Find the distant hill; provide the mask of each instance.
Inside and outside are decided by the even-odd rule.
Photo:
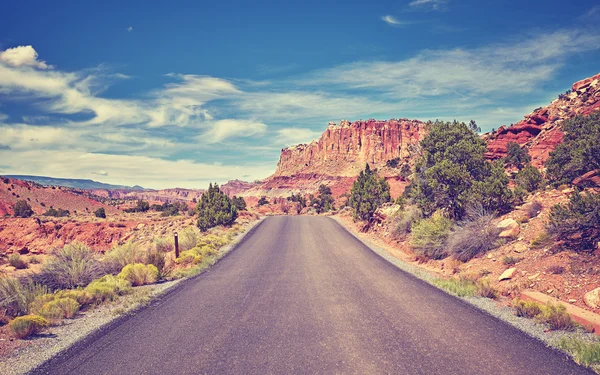
[[[41,176],[19,175],[6,175],[7,178],[30,181],[46,186],[59,186],[72,188],[85,190],[98,189],[103,189],[110,190],[117,189],[137,191],[141,191],[146,190],[142,187],[137,185],[132,187],[120,185],[113,185],[99,182],[88,179],[75,179],[57,178]]]

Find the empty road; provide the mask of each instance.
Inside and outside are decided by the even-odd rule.
[[[234,251],[205,274],[187,282],[148,308],[110,328],[74,348],[36,372],[47,374],[330,374],[488,374],[492,375],[543,374],[592,374],[559,353],[507,325],[399,270],[372,252],[333,220],[325,217],[270,217],[258,226]]]

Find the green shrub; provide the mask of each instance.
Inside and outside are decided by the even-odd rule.
[[[265,196],[263,196],[259,199],[258,204],[258,206],[261,206],[269,204],[269,203]]]
[[[14,215],[16,217],[27,218],[33,215],[33,211],[30,205],[24,200],[20,200],[15,203],[14,209],[13,207]]]
[[[87,246],[81,243],[74,243],[65,246],[54,254],[54,257],[43,266],[41,273],[37,276],[38,280],[52,289],[71,289],[85,286],[104,272],[94,251]]]
[[[402,210],[396,212],[391,219],[391,234],[394,239],[401,239],[410,233],[411,228],[414,223],[422,218],[422,212],[418,207],[414,206],[409,206]]]
[[[147,265],[140,263],[135,264],[130,264],[125,266],[117,277],[128,281],[134,286],[138,286],[155,283],[158,279],[159,273],[158,269],[152,264]]]
[[[98,208],[95,212],[94,210],[94,215],[99,218],[106,218],[106,213],[104,208],[102,207],[100,208]]]
[[[202,195],[200,200],[197,205],[198,219],[197,225],[200,230],[204,232],[210,228],[220,225],[230,225],[234,223],[237,217],[237,209],[232,203],[230,198],[225,194],[221,192],[218,185],[209,184],[209,189]]]
[[[22,339],[26,338],[30,336],[41,332],[45,328],[49,325],[48,321],[41,316],[33,315],[26,315],[24,316],[18,317],[13,320],[9,323],[9,327],[16,338]]]
[[[498,236],[501,230],[496,227],[493,222],[495,216],[482,210],[477,213],[470,214],[468,219],[459,224],[450,234],[448,238],[448,250],[458,261],[466,262],[478,255],[485,253],[496,247],[498,242]]]
[[[487,279],[484,279],[480,280],[475,283],[476,287],[476,294],[479,296],[486,298],[494,299],[498,297],[498,293],[496,289],[493,287],[491,282]]]
[[[29,311],[29,306],[38,296],[46,294],[49,290],[44,286],[40,285],[30,281],[29,283],[23,284],[17,279],[4,277],[0,277],[0,309],[5,310],[7,316],[13,317],[27,314]]]
[[[541,313],[536,316],[536,320],[549,326],[551,330],[560,330],[571,331],[576,328],[576,323],[572,319],[570,315],[566,311],[566,307],[561,304],[554,304],[549,302],[542,307]]]
[[[477,292],[477,288],[476,284],[472,281],[464,278],[458,279],[438,279],[433,281],[433,284],[440,288],[445,290],[456,296],[461,297],[475,296]]]
[[[513,265],[521,261],[522,259],[522,258],[511,256],[505,256],[503,259],[503,264],[508,265]]]
[[[597,111],[587,116],[578,116],[563,122],[562,127],[564,134],[563,142],[558,145],[550,154],[550,159],[546,162],[547,174],[549,178],[555,186],[562,184],[569,184],[576,178],[592,170],[600,169],[600,144],[597,139],[600,139],[600,112]]]
[[[507,188],[508,178],[501,163],[490,163],[485,160],[484,155],[487,149],[484,141],[466,124],[457,122],[445,122],[437,121],[428,125],[429,132],[421,142],[422,155],[415,164],[415,170],[406,194],[414,200],[427,216],[440,209],[446,210],[451,218],[462,219],[466,212],[467,205],[480,204],[488,211],[502,211],[509,210],[514,200],[511,190]]]
[[[119,296],[129,293],[132,289],[129,281],[110,275],[105,275],[99,279],[95,280],[88,285],[84,290],[86,292],[90,295],[94,302],[98,304],[107,301],[113,301]]]
[[[62,290],[55,293],[56,298],[69,298],[75,300],[82,307],[90,304],[94,301],[92,297],[87,291],[80,289],[74,289],[70,290]]]
[[[156,237],[153,241],[153,249],[154,249],[159,252],[163,253],[167,253],[173,250],[174,250],[174,243],[172,239],[164,237]]]
[[[28,265],[27,261],[22,258],[20,254],[16,253],[14,254],[9,255],[8,260],[9,264],[17,269],[24,269],[28,268]]]
[[[40,315],[40,311],[42,310],[43,306],[47,304],[49,302],[53,301],[57,298],[56,294],[50,293],[45,293],[47,294],[40,295],[35,298],[29,305],[29,313]]]
[[[197,249],[191,249],[180,253],[180,256],[174,261],[177,262],[175,263],[188,265],[193,264],[198,264],[202,262],[202,256],[195,250]]]
[[[77,301],[71,298],[66,298],[58,298],[53,301],[47,303],[46,307],[47,306],[51,308],[55,307],[61,310],[62,314],[62,318],[71,319],[80,310],[81,306]]]
[[[517,299],[513,301],[512,305],[515,309],[516,315],[520,317],[533,318],[540,314],[543,306],[539,303],[531,301],[525,301]]]
[[[136,206],[132,208],[127,209],[123,210],[128,213],[141,212],[147,212],[150,208],[149,202],[142,200],[138,200]]]
[[[145,253],[139,248],[137,244],[132,241],[129,241],[124,244],[116,246],[110,251],[105,254],[103,262],[107,271],[111,273],[117,273],[121,271],[123,267],[129,264],[142,263],[145,261]]]
[[[542,185],[543,179],[542,175],[538,169],[530,165],[528,165],[518,172],[515,178],[516,184],[521,188],[528,192],[532,192],[538,190]]]
[[[521,146],[514,142],[509,142],[507,145],[507,155],[504,160],[507,165],[517,167],[520,171],[523,167],[523,166],[531,161],[531,157],[526,149],[521,148]]]
[[[416,222],[411,226],[412,236],[411,244],[419,254],[430,259],[441,259],[447,256],[447,251],[445,248],[446,243],[452,224],[451,220],[444,215],[441,211],[437,211],[429,218],[423,219]]]
[[[237,211],[245,211],[247,210],[247,206],[245,201],[244,198],[235,196],[232,198],[232,202],[235,207],[236,207]]]
[[[551,208],[547,228],[549,232],[555,234],[558,240],[560,240],[570,248],[576,251],[593,251],[600,240],[600,194],[594,193],[574,193],[567,204],[560,204],[556,205]]]
[[[572,355],[573,359],[579,364],[587,366],[596,365],[600,364],[600,341],[596,340],[586,340],[573,337],[561,337],[557,344],[558,347]]]
[[[179,247],[180,251],[185,251],[194,248],[197,244],[200,238],[199,234],[195,229],[191,227],[187,227],[180,232],[178,238],[179,236]]]
[[[355,220],[369,220],[373,215],[379,206],[383,204],[391,201],[390,191],[390,187],[386,179],[377,175],[376,170],[371,170],[367,162],[364,172],[361,171],[351,190],[351,194],[347,204],[353,209],[353,216]]]
[[[65,217],[69,216],[70,212],[68,210],[60,209],[61,208],[57,209],[51,208],[50,209],[46,211],[43,215],[45,216],[58,217]]]
[[[169,271],[166,266],[167,261],[165,253],[153,248],[147,253],[146,257],[146,261],[145,263],[149,265],[153,265],[157,269],[158,273],[158,280],[162,279],[168,275]]]
[[[311,204],[317,211],[317,213],[327,212],[331,210],[335,209],[334,204],[334,200],[331,189],[327,186],[322,183],[319,187],[319,194],[317,198],[316,196]]]
[[[530,245],[532,249],[537,249],[542,248],[542,247],[551,245],[554,241],[547,231],[543,231],[534,238],[530,243]]]

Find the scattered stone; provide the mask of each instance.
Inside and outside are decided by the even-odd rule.
[[[511,218],[507,218],[499,222],[497,225],[498,228],[504,230],[500,233],[499,237],[504,238],[515,238],[519,235],[520,231],[519,224],[515,220]]]
[[[145,224],[143,223],[139,223],[136,228],[139,230],[140,229],[144,228],[145,226]]]
[[[600,288],[597,288],[589,292],[584,295],[584,301],[586,305],[592,308],[598,308],[600,305]]]
[[[568,299],[569,304],[570,303],[574,303],[578,301],[575,299]]]
[[[517,243],[516,243],[514,247],[514,251],[517,253],[523,253],[527,251],[528,250],[528,246],[525,243],[519,242]]]
[[[487,257],[488,259],[492,259],[493,258],[492,254],[488,254]]]
[[[549,291],[548,289],[546,293],[548,294],[552,294],[554,290],[553,289],[549,289]]]
[[[500,281],[512,279],[513,276],[516,271],[516,268],[513,267],[506,270],[500,275],[499,280]]]

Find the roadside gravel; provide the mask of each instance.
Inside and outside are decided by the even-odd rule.
[[[65,319],[61,325],[50,329],[48,333],[34,337],[30,341],[30,345],[18,350],[7,357],[0,359],[0,374],[7,375],[25,374],[41,365],[47,361],[63,352],[88,336],[127,316],[135,313],[174,288],[180,283],[190,278],[196,277],[210,268],[202,270],[198,275],[187,278],[134,288],[134,293],[122,297],[116,302],[98,307],[80,314],[74,319]],[[217,262],[233,250],[253,228],[262,222],[263,218],[257,221],[247,224],[243,231],[234,238],[230,244],[226,245],[219,250],[219,257]]]

